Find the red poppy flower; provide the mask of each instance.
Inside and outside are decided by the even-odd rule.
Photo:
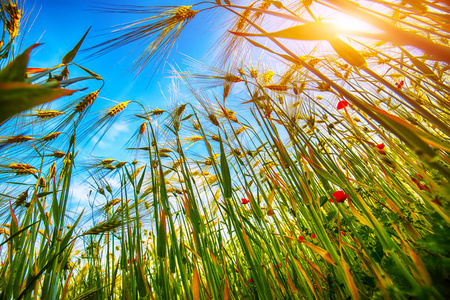
[[[311,235],[313,239],[316,239],[316,235],[314,233]]]
[[[251,278],[247,280],[249,281],[247,282],[252,283],[252,279]]]
[[[250,202],[251,201],[244,198],[240,199],[242,200],[242,204],[244,205]]]
[[[341,235],[345,236],[345,234],[342,230],[341,233],[340,231]]]
[[[304,241],[306,239],[302,236],[298,236],[300,237],[298,239],[300,243]]]
[[[349,196],[342,191],[337,191],[332,194],[334,198],[334,200],[338,203],[343,203],[348,197]]]
[[[383,144],[379,144],[375,146],[377,148],[381,150],[385,148],[385,145]]]
[[[343,101],[339,101],[337,105],[337,109],[339,110],[344,108],[348,106],[348,104],[344,99]]]

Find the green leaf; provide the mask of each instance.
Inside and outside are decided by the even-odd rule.
[[[322,196],[318,199],[320,200],[320,205],[321,207],[326,204],[329,200],[328,200],[327,196]]]
[[[0,59],[6,59],[8,57],[9,53],[10,49],[11,50],[12,43],[11,39],[3,48],[4,49],[1,49],[0,55]]]
[[[40,221],[37,221],[33,223],[25,227],[24,227],[13,234],[7,239],[1,243],[0,242],[0,247],[2,246],[6,243],[7,243],[19,235],[27,229],[39,222]]]
[[[54,67],[46,69],[46,70],[36,74],[33,76],[28,78],[23,82],[31,83],[49,74],[53,71],[64,65],[62,64],[61,64]]]
[[[400,48],[408,57],[417,69],[419,69],[424,75],[425,76],[431,79],[435,82],[439,82],[439,77],[428,67],[429,66],[412,55],[407,51],[404,49],[400,47]]]
[[[176,269],[176,254],[175,247],[173,245],[170,247],[169,254],[169,267],[171,272],[174,273],[175,273]]]
[[[19,226],[18,221],[15,215],[14,211],[12,207],[11,202],[9,203],[10,209],[11,219],[10,228],[10,232],[11,236],[16,236],[16,234],[19,230]],[[18,246],[17,243],[13,244],[17,247]],[[16,241],[19,239],[15,239]]]
[[[163,209],[160,219],[160,223],[158,227],[157,238],[157,255],[162,258],[166,258],[166,252],[167,242],[166,238],[167,234],[166,221],[165,216],[165,212]]]
[[[336,25],[330,23],[318,22],[312,22],[301,25],[295,26],[285,29],[279,31],[262,34],[256,34],[241,32],[230,32],[233,34],[240,36],[254,36],[283,38],[301,40],[325,40],[333,38],[338,34],[337,30]]]
[[[74,230],[76,229],[79,222],[84,212],[84,208],[83,211],[82,211],[77,219],[68,231],[62,240],[60,244],[60,247],[66,248],[71,242],[68,242],[71,240]],[[73,241],[78,237],[76,237],[71,241]]]
[[[364,57],[356,50],[348,44],[340,39],[336,37],[334,38],[328,39],[328,41],[336,52],[347,62],[351,65],[359,68],[367,64]]]
[[[193,116],[195,115],[193,114],[189,114],[189,115],[185,117],[182,119],[180,120],[183,121],[187,120]]]
[[[379,239],[376,239],[376,244],[370,249],[373,251],[370,251],[371,256],[376,262],[381,263],[384,253],[383,247]]]
[[[144,167],[144,169],[142,173],[141,177],[136,188],[136,193],[139,194],[143,183],[144,177],[146,171],[146,167]]]
[[[86,77],[79,77],[66,80],[61,81],[59,82],[62,87],[67,87],[67,86],[75,83],[81,81],[93,79],[99,80],[98,79],[97,77],[84,76]]]
[[[245,37],[244,37],[247,41],[253,45],[269,52],[272,53],[277,54],[274,51],[267,47],[263,45],[252,40]]]
[[[324,178],[324,179],[329,181],[336,185],[341,186],[342,184],[342,182],[339,177],[335,176],[331,174],[323,168],[323,167],[304,156],[303,156],[310,164],[313,168],[316,173]]]
[[[233,197],[232,196],[232,186],[230,172],[224,149],[222,140],[220,140],[220,164],[222,176],[224,193],[223,195],[225,199]],[[220,139],[220,134],[219,137]]]
[[[42,192],[37,194],[36,197],[39,198],[46,196],[53,193],[53,191],[50,191],[46,192]]]
[[[371,108],[377,112],[379,117],[381,118],[393,128],[393,132],[412,148],[413,150],[418,151],[423,154],[422,158],[429,157],[425,160],[430,160],[434,159],[437,155],[432,149],[429,145],[442,149],[446,151],[450,151],[450,144],[440,140],[436,137],[414,126],[400,118],[385,111],[376,107],[369,105]]]
[[[30,53],[33,49],[42,44],[34,44],[28,48],[21,54],[14,59],[14,60],[1,70],[0,75],[0,83],[11,82],[24,82],[26,78],[26,71]]]
[[[36,201],[36,205],[40,214],[40,220],[42,220],[44,224],[45,228],[45,232],[49,232],[49,218],[47,218],[43,207],[41,203],[42,202]]]
[[[72,50],[67,53],[63,58],[62,63],[67,64],[71,62],[74,58],[78,51],[85,38],[89,31],[91,27],[89,27],[89,28],[81,39]]]
[[[64,96],[71,95],[78,90],[54,89],[37,85],[16,82],[18,83],[0,83],[0,104],[1,108],[0,115],[0,124],[17,113],[30,109],[37,105],[45,103]]]
[[[338,214],[337,211],[333,211],[335,210],[331,211],[327,214],[327,218],[329,222],[330,221],[336,218]]]
[[[73,64],[80,68],[87,73],[93,77],[95,77],[97,79],[101,79],[103,78],[99,75],[93,72],[88,69],[77,64],[72,62],[72,64]]]
[[[272,4],[279,9],[282,9],[283,7],[283,6],[282,2],[278,1],[271,1],[271,5]]]

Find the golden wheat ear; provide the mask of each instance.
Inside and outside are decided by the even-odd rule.
[[[74,111],[76,113],[83,113],[85,109],[93,103],[97,97],[99,93],[100,89],[90,93],[86,96],[75,106]]]
[[[170,53],[174,45],[187,23],[195,17],[199,11],[192,10],[192,5],[188,6],[154,6],[156,7],[132,6],[111,6],[97,7],[96,10],[101,12],[122,13],[132,14],[137,13],[146,13],[150,16],[135,22],[131,22],[115,29],[111,34],[112,38],[86,50],[95,51],[93,56],[103,55],[121,47],[143,40],[149,40],[150,42],[133,65],[132,70],[138,73],[142,72],[149,64],[157,66],[160,66]]]

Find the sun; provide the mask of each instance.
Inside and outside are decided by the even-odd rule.
[[[325,18],[324,17],[324,21],[334,24],[337,26],[338,31],[342,32],[355,31],[370,32],[374,30],[374,27],[367,23],[356,18],[347,15],[341,14],[334,14],[329,16]]]

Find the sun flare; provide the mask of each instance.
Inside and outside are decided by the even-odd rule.
[[[328,22],[336,25],[339,31],[359,31],[370,32],[374,30],[374,27],[367,23],[356,18],[347,15],[341,14],[336,14],[334,15],[329,16],[325,19],[327,23]]]

